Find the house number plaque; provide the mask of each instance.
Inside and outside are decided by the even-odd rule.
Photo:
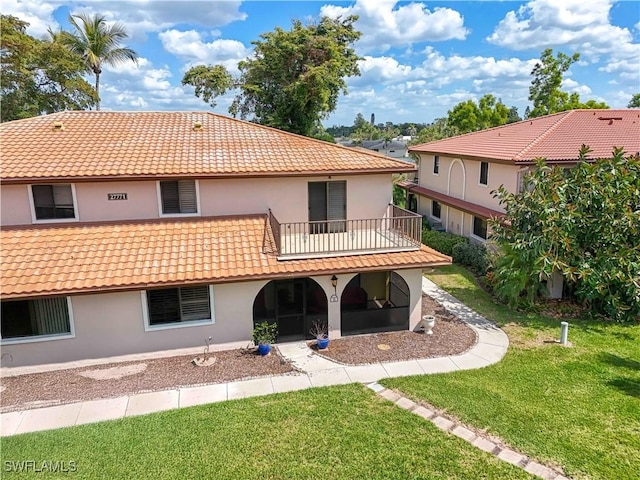
[[[118,200],[128,200],[127,193],[108,193],[108,199],[109,201]]]

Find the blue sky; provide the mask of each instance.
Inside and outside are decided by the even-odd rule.
[[[44,35],[48,27],[69,29],[68,13],[86,12],[104,14],[108,20],[122,22],[131,36],[126,45],[140,53],[140,63],[105,68],[101,80],[102,109],[107,110],[208,110],[210,106],[194,96],[192,88],[180,86],[183,73],[193,65],[222,63],[234,73],[238,61],[253,53],[251,41],[278,26],[289,29],[292,19],[307,20],[321,16],[360,15],[356,26],[363,34],[355,49],[363,59],[360,65],[362,76],[347,79],[349,94],[340,98],[337,110],[324,121],[325,126],[351,124],[358,112],[367,118],[375,112],[376,122],[430,122],[445,115],[457,103],[491,93],[510,106],[517,106],[521,114],[529,103],[527,99],[531,70],[543,49],[549,48],[569,54],[579,51],[582,60],[572,66],[565,79],[564,90],[578,92],[583,100],[594,99],[607,102],[612,108],[624,108],[634,93],[640,92],[640,2],[633,1],[593,0],[533,0],[526,2],[476,1],[398,2],[391,0],[323,1],[106,1],[66,1],[4,0],[3,12],[30,22],[29,33],[35,36]],[[220,98],[214,111],[226,114],[233,94]]]

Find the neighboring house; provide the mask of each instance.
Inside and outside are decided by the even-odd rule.
[[[401,182],[408,195],[407,204],[410,210],[420,213],[435,227],[466,236],[477,242],[485,242],[490,233],[486,219],[502,216],[504,210],[490,193],[502,185],[510,192],[518,192],[522,187],[523,176],[535,166],[535,160],[541,157],[547,159],[547,163],[571,166],[576,163],[581,145],[586,144],[592,149],[589,159],[610,158],[614,147],[623,147],[627,154],[640,153],[640,110],[608,110],[574,110],[536,118],[411,147],[409,151],[419,156],[417,182]]]
[[[367,140],[363,141],[361,146],[366,149],[381,153],[392,158],[404,159],[407,160],[407,155],[408,151],[406,142],[398,141],[396,138],[390,141],[380,140]]]
[[[264,320],[277,323],[279,341],[307,338],[313,321],[327,320],[331,336],[415,328],[421,319],[421,269],[451,263],[449,258],[421,244],[421,216],[390,205],[393,173],[413,172],[415,166],[375,154],[347,148],[210,113],[176,112],[66,112],[0,124],[2,147],[1,219],[2,227],[1,341],[3,366],[20,366],[200,346],[210,335],[215,345],[246,346],[255,323]]]

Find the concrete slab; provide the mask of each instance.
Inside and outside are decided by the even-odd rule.
[[[344,368],[350,379],[354,382],[368,383],[377,381],[383,378],[387,378],[388,376],[387,372],[381,364],[376,364],[357,366],[348,366]]]
[[[333,369],[316,371],[309,372],[309,376],[312,386],[316,387],[333,385],[337,385],[353,383],[347,374],[344,368],[337,369]]]
[[[45,430],[67,427],[75,425],[82,403],[71,404],[49,407],[26,411],[21,423],[16,430],[16,434]]]
[[[459,370],[459,367],[448,357],[438,357],[440,358],[418,359],[417,362],[426,374],[440,373],[444,373]]]
[[[319,356],[312,353],[309,355],[292,359],[292,362],[295,367],[305,372],[313,372],[334,369],[342,369],[344,366]]]
[[[517,466],[526,459],[524,456],[508,448],[504,448],[497,456],[497,458]]]
[[[476,439],[471,442],[474,446],[486,452],[493,454],[493,452],[496,448],[496,444],[486,439],[481,437],[477,437]]]
[[[306,356],[312,353],[312,350],[307,346],[306,342],[289,342],[287,343],[277,344],[276,346],[282,356],[289,359],[293,359]]]
[[[508,336],[501,330],[496,327],[491,328],[476,328],[474,329],[478,335],[478,343],[482,343],[486,344],[506,347],[509,345]]]
[[[423,406],[419,406],[413,410],[413,414],[414,413],[427,420],[429,420],[435,416],[436,414],[435,412]]]
[[[552,479],[556,477],[556,473],[551,469],[545,466],[534,461],[530,461],[523,469],[527,472],[540,477],[546,480]]]
[[[407,410],[411,410],[417,406],[416,403],[411,400],[404,397],[402,397],[396,401],[396,405],[397,405],[402,408]]]
[[[128,395],[121,397],[91,401],[87,401],[82,403],[76,424],[84,424],[123,418],[125,415],[129,399]]]
[[[179,400],[179,390],[165,390],[162,391],[143,393],[131,395],[129,401],[126,411],[126,416],[141,415],[166,410],[178,408]]]
[[[448,431],[455,425],[454,422],[444,417],[439,416],[435,416],[431,421],[439,428],[444,431]]]
[[[0,436],[10,436],[15,434],[18,427],[23,419],[26,412],[20,411],[16,411],[14,412],[10,412],[4,413],[0,415]]]
[[[382,364],[387,373],[391,377],[397,377],[415,375],[423,375],[425,372],[419,364],[417,360],[408,360],[410,361],[390,362],[386,362]]]
[[[219,384],[179,388],[179,408],[218,402],[224,401],[228,399],[227,390],[227,383]]]
[[[456,427],[452,429],[452,433],[457,436],[469,442],[471,442],[476,438],[476,434],[472,431],[460,425],[457,425]]]
[[[228,400],[237,399],[270,394],[275,392],[270,378],[266,378],[259,378],[228,383]]]
[[[312,385],[308,375],[304,374],[298,375],[283,375],[272,377],[273,389],[275,393],[286,392],[300,390],[312,387]]]
[[[376,393],[379,393],[385,390],[387,388],[382,385],[376,382],[373,382],[365,385]]]
[[[507,346],[502,346],[479,343],[471,349],[469,353],[471,353],[487,361],[492,363],[496,363],[503,358],[507,351]]]
[[[473,354],[472,352],[468,352],[461,355],[448,357],[462,370],[481,368],[492,364],[493,363],[478,356]]]
[[[401,398],[401,395],[392,390],[385,390],[381,392],[380,391],[379,395],[387,400],[388,400],[395,403],[397,401]]]

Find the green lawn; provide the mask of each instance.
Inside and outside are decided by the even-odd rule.
[[[533,479],[523,471],[476,449],[457,437],[440,432],[430,423],[378,397],[364,386],[355,384],[260,397],[171,411],[110,422],[10,437],[2,440],[3,478],[48,477],[44,474],[7,474],[5,461],[75,461],[78,469],[71,478],[142,479],[318,479]]]
[[[570,319],[569,341],[574,345],[568,349],[552,342],[559,337],[559,320],[539,314],[522,314],[494,302],[491,297],[476,285],[472,276],[463,268],[453,266],[440,269],[427,276],[472,308],[504,328],[512,342],[507,355],[500,363],[480,370],[460,372],[450,374],[390,379],[382,381],[385,386],[398,389],[415,399],[422,399],[449,412],[470,425],[486,429],[534,458],[563,466],[568,474],[577,478],[604,479],[636,479],[640,468],[640,325],[626,326],[581,319]]]

